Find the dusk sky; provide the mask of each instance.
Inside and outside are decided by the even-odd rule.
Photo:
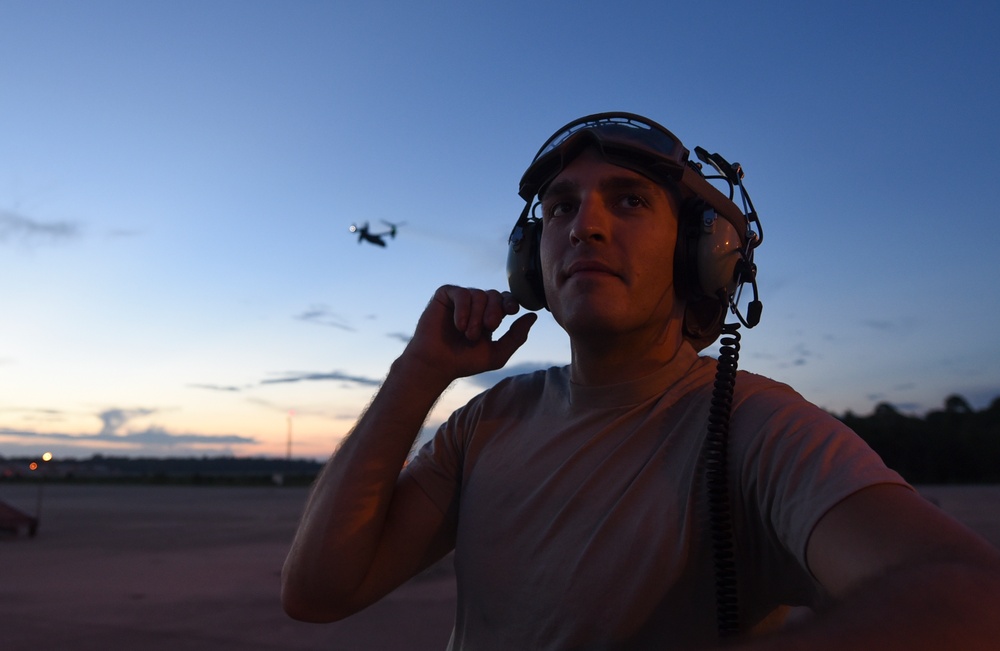
[[[744,332],[740,367],[787,382],[822,408],[866,414],[882,401],[921,415],[957,393],[980,409],[1000,394],[1000,346],[992,329],[1000,322],[996,161],[1000,147],[1000,4],[993,2],[534,2],[108,1],[0,0],[0,401],[0,456],[189,455],[284,456],[290,430],[294,457],[325,458],[349,430],[409,337],[423,307],[440,283],[505,289],[506,238],[521,208],[516,183],[538,147],[558,126],[588,113],[611,110],[638,112],[668,127],[691,149],[698,145],[741,163],[766,236],[757,254],[763,315],[760,326]],[[568,341],[546,312],[508,371],[569,362]],[[492,379],[459,380],[443,397],[427,422],[432,428]],[[385,222],[403,223],[385,249],[358,242],[350,224]]]

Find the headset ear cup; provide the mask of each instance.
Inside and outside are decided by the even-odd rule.
[[[726,302],[720,299],[719,292],[724,286],[729,289],[727,281],[719,278],[732,278],[735,260],[728,257],[735,252],[721,243],[713,230],[720,230],[726,235],[735,235],[735,231],[726,219],[718,218],[714,222],[722,222],[726,226],[706,231],[705,218],[714,216],[708,204],[697,197],[689,197],[682,202],[679,213],[679,232],[674,261],[675,285],[678,297],[686,303],[683,326],[683,335],[699,352],[710,345],[719,337],[727,308]]]
[[[678,236],[674,254],[674,280],[677,296],[683,300],[690,302],[696,300],[701,296],[698,261],[698,242],[700,234],[699,223],[705,203],[696,197],[686,199],[681,203],[678,222]]]
[[[681,206],[680,229],[675,257],[675,279],[680,297],[690,302],[706,297],[716,298],[721,289],[730,294],[735,290],[735,267],[739,259],[740,238],[735,229],[725,218],[720,217],[703,201],[697,198],[689,198]]]
[[[720,336],[727,306],[717,299],[707,297],[688,303],[685,308],[683,327],[683,336],[692,344],[696,351],[700,351],[712,344]]]
[[[543,223],[539,220],[522,220],[514,229],[509,240],[507,263],[508,284],[512,294],[521,306],[532,311],[547,308],[541,271],[540,256],[540,240]]]
[[[717,296],[722,292],[730,296],[736,291],[736,278],[735,269],[740,257],[740,238],[732,224],[726,219],[719,216],[712,210],[703,214],[700,234],[697,246],[697,260],[698,276],[701,293],[707,296]]]

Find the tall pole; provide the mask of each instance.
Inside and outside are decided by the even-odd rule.
[[[32,462],[28,467],[33,471],[37,470],[40,473],[39,478],[35,518],[35,524],[30,533],[31,536],[34,536],[41,517],[46,470],[45,469],[48,463],[52,460],[53,456],[50,452],[45,452],[41,457],[42,463]]]

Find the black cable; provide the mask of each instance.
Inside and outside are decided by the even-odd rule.
[[[740,344],[739,323],[723,324],[721,344],[708,422],[708,433],[705,440],[703,453],[706,472],[709,510],[715,577],[717,621],[720,638],[732,637],[739,633],[739,615],[736,565],[732,510],[729,496],[728,467],[728,444],[729,424],[737,371]]]

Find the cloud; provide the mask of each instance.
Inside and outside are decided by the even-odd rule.
[[[261,386],[280,384],[290,384],[302,382],[329,381],[339,381],[361,385],[379,387],[383,380],[352,374],[337,370],[329,372],[287,372],[279,374],[275,377],[264,379],[254,384],[242,385],[222,385],[207,383],[189,383],[187,387],[220,392],[238,393]]]
[[[779,368],[801,367],[820,357],[803,343],[797,343],[789,352],[790,354],[786,358],[788,361],[778,364]]]
[[[523,362],[518,364],[510,365],[500,369],[479,374],[465,379],[473,384],[483,388],[488,388],[493,386],[502,379],[516,375],[530,373],[539,370],[544,370],[554,366],[560,366],[564,365],[553,362]]]
[[[404,343],[408,343],[412,339],[411,335],[404,333],[396,332],[391,333],[387,333],[387,337],[398,340]]]
[[[297,373],[299,372],[286,373],[284,377],[268,379],[262,380],[260,384],[265,385],[269,384],[290,383],[314,381],[343,381],[368,386],[377,386],[381,385],[382,380],[347,374],[340,371],[334,371],[327,373]]]
[[[256,442],[256,438],[232,434],[212,435],[189,433],[172,433],[163,428],[155,426],[151,426],[143,430],[131,431],[123,434],[105,435],[99,435],[95,438],[104,441],[113,441],[146,445],[154,445],[160,447],[171,447],[179,445],[214,445],[251,444]]]
[[[249,385],[242,386],[205,384],[188,384],[187,386],[191,388],[203,389],[207,390],[223,392],[239,392],[249,387]]]
[[[28,430],[16,430],[8,428],[0,428],[0,436],[24,439],[66,441],[81,442],[120,443],[167,448],[179,445],[204,445],[253,444],[257,442],[256,438],[239,435],[211,435],[188,433],[172,433],[163,428],[152,426],[143,430],[111,435],[103,433],[92,434],[80,433],[40,432]]]
[[[0,413],[11,413],[18,414],[22,420],[31,421],[58,422],[65,419],[70,412],[58,409],[46,408],[26,408],[13,407],[0,409]]]
[[[918,321],[911,317],[903,317],[895,320],[889,319],[882,319],[870,318],[860,321],[861,325],[867,328],[881,332],[890,333],[896,336],[902,333],[909,333],[917,326]]]
[[[71,443],[75,445],[98,444],[118,444],[134,448],[142,448],[146,451],[161,451],[183,446],[212,447],[235,445],[249,445],[258,443],[256,438],[233,434],[216,435],[191,433],[175,433],[155,425],[140,429],[124,430],[131,419],[155,414],[157,410],[144,408],[134,409],[122,409],[114,408],[102,411],[95,415],[102,423],[100,431],[93,433],[41,432],[8,428],[0,428],[0,437],[28,442],[38,441]]]
[[[103,421],[103,426],[99,436],[115,436],[120,429],[130,420],[134,418],[153,414],[156,410],[148,409],[133,409],[129,410],[121,409],[108,409],[96,415]]]
[[[356,331],[356,329],[350,325],[344,317],[330,311],[328,307],[324,305],[315,305],[293,318],[323,326],[338,328],[348,331]]]
[[[861,324],[869,328],[882,331],[886,331],[891,330],[897,327],[898,325],[888,320],[870,319],[861,320]]]
[[[9,210],[0,210],[0,242],[12,241],[16,239],[30,243],[40,241],[52,242],[63,240],[74,239],[79,236],[80,232],[78,225],[72,222],[44,222],[38,221]]]
[[[144,233],[138,230],[130,229],[117,228],[108,231],[105,236],[112,239],[119,239],[136,237],[140,236]]]

